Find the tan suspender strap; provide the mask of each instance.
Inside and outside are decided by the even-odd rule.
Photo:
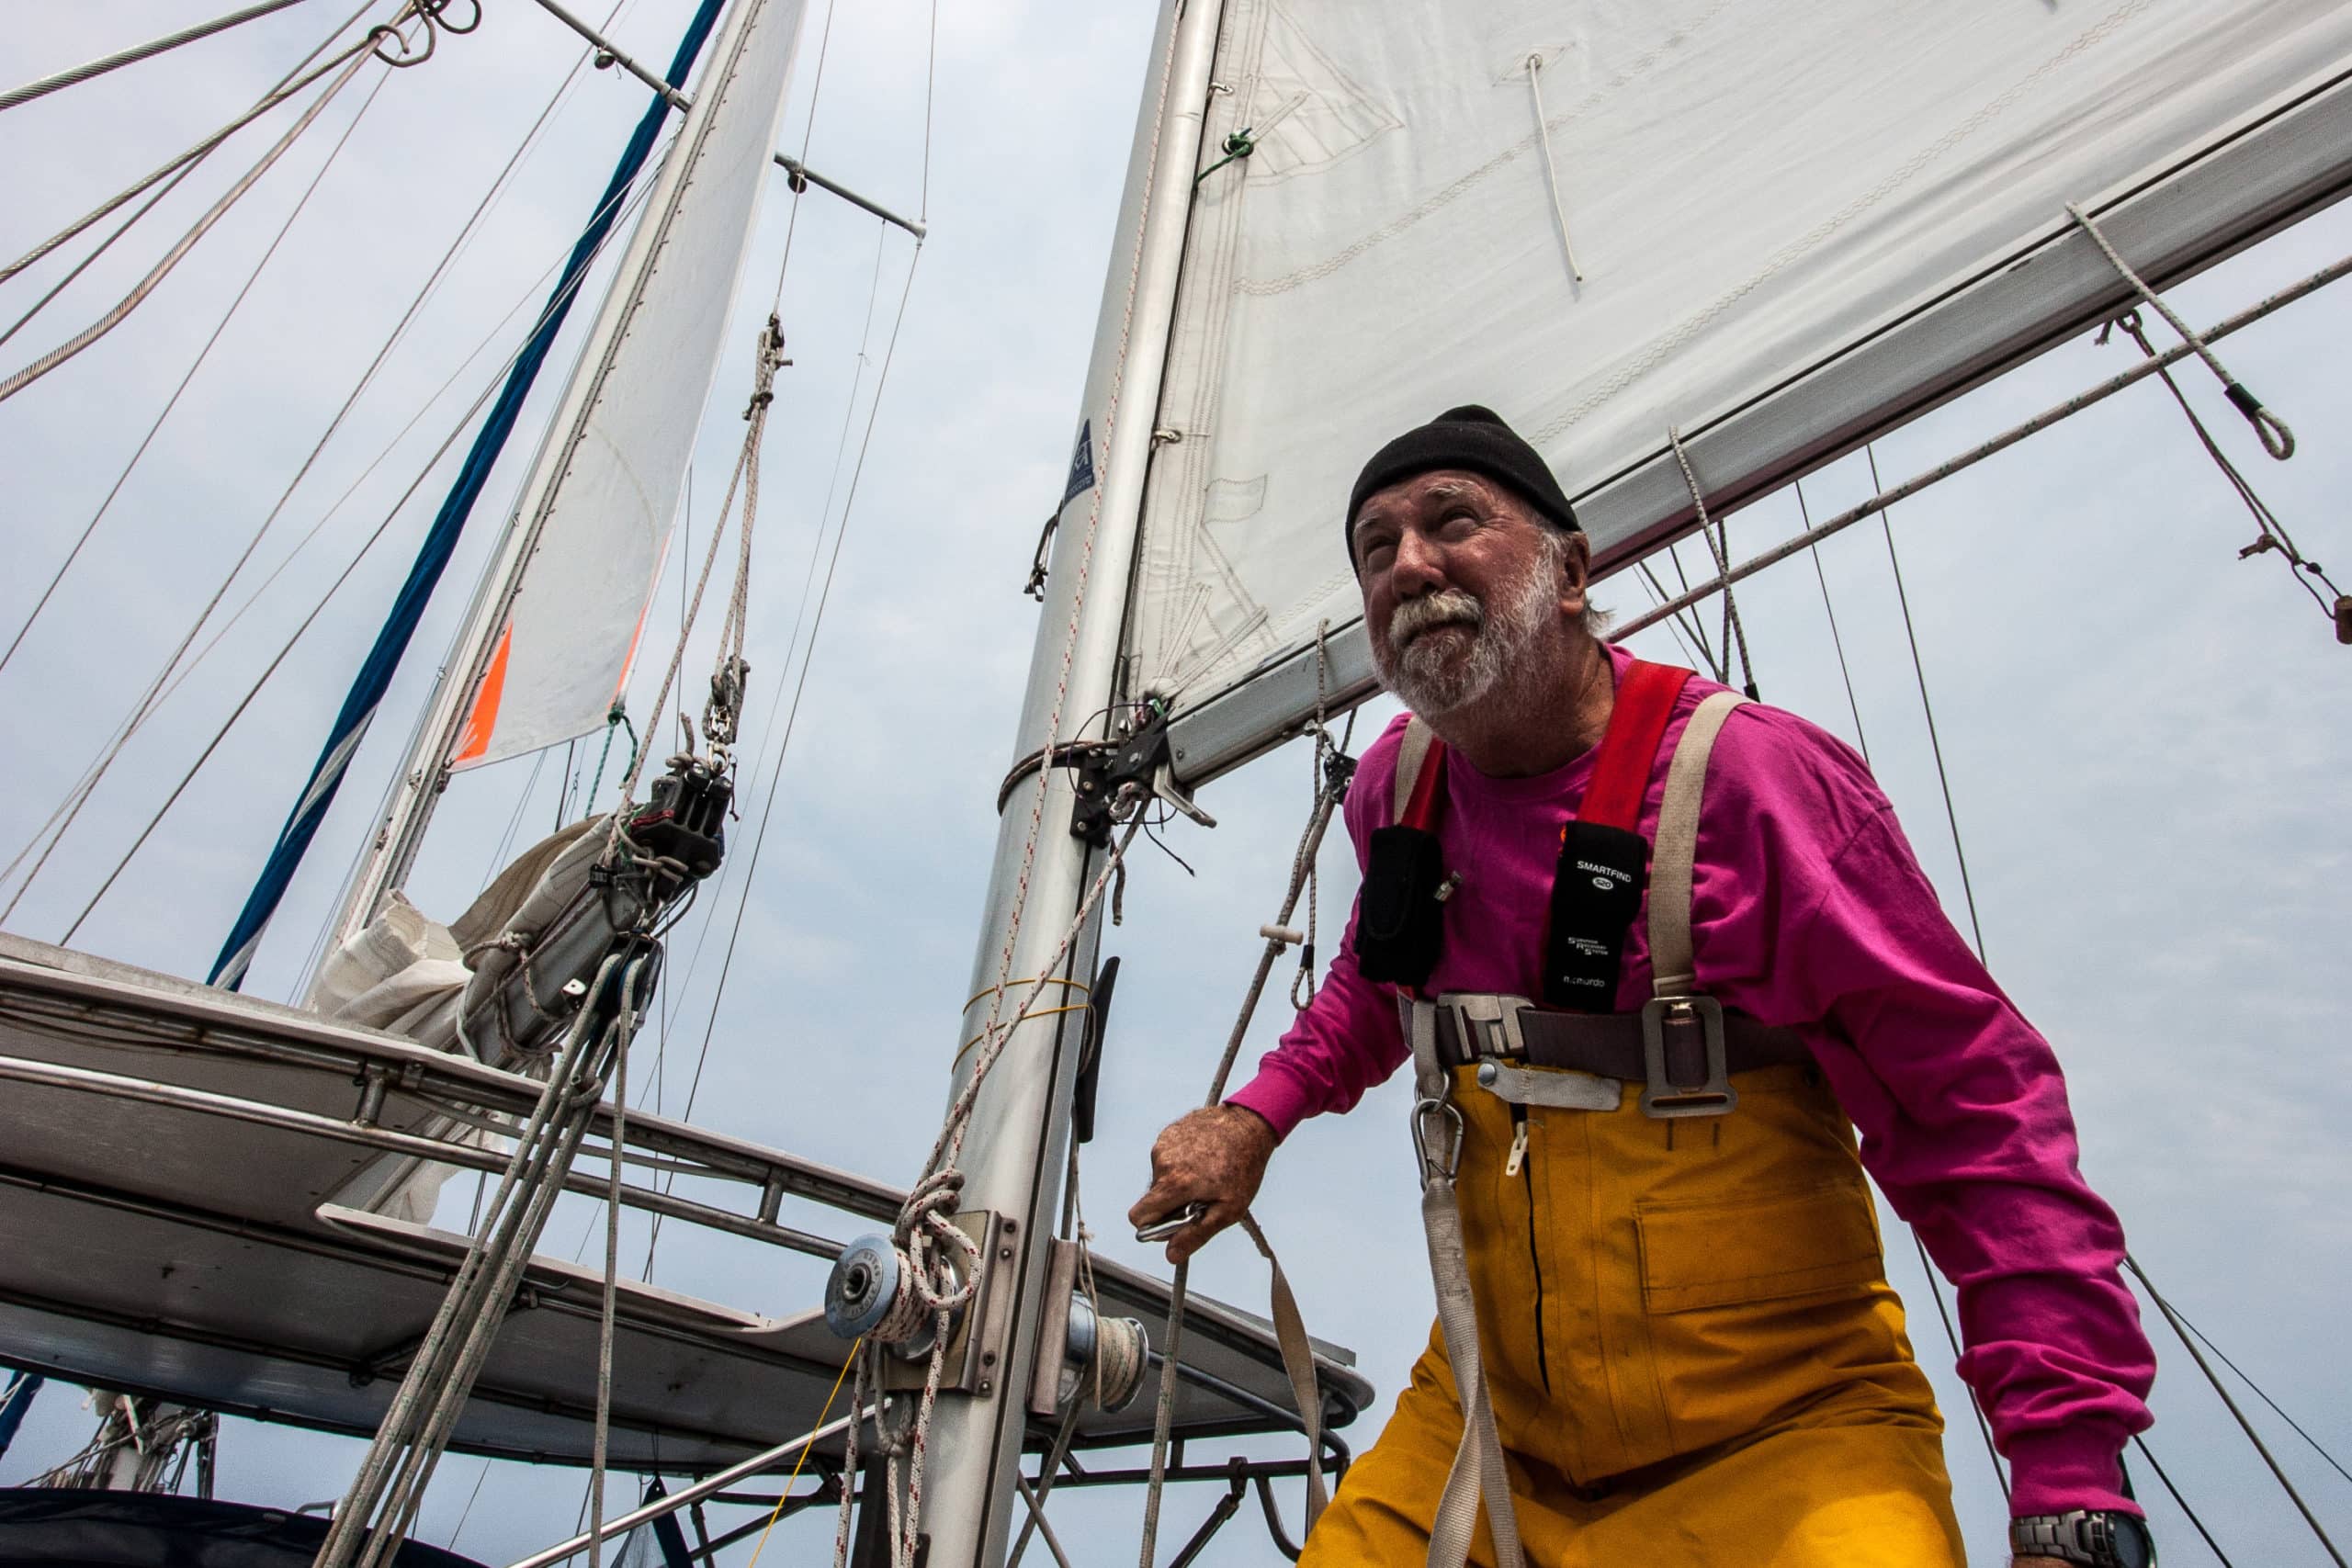
[[[1690,903],[1697,834],[1706,772],[1714,741],[1730,712],[1747,700],[1736,693],[1720,690],[1702,700],[1690,719],[1672,756],[1654,845],[1648,915],[1648,932],[1655,996],[1689,997],[1696,992]]]
[[[1401,823],[1430,748],[1434,734],[1425,721],[1416,715],[1409,717],[1396,759],[1394,775],[1394,797],[1392,803],[1392,823]]]
[[[1434,1003],[1400,995],[1400,1021],[1412,1050],[1419,1097],[1413,1114],[1422,1189],[1422,1211],[1442,1338],[1456,1382],[1464,1427],[1432,1522],[1427,1568],[1466,1568],[1483,1503],[1498,1568],[1525,1568],[1489,1387],[1485,1374],[1455,1184],[1464,1129],[1460,1110],[1450,1102],[1451,1075],[1438,1056]]]

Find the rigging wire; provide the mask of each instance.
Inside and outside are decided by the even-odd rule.
[[[1946,1340],[1957,1362],[1962,1353],[1962,1346],[1944,1294],[1943,1279],[1915,1228],[1910,1235]],[[1857,734],[1867,766],[1868,751],[1848,660],[1837,625],[1834,609],[1815,547],[1814,558],[1840,672],[1853,713]],[[2011,1484],[1996,1446],[1983,1405],[1973,1387],[1967,1389],[1968,1404],[1996,1480],[2006,1501],[2011,1498]],[[1799,480],[1793,484],[1802,517],[1810,529],[1809,514]],[[1951,824],[1956,849],[1959,841],[1956,818]],[[1928,716],[1932,737],[1933,722],[1931,708]],[[1921,689],[1924,706],[1926,693],[1922,675]],[[1981,961],[1981,938],[1978,946]]]
[[[2122,1262],[2157,1308],[2251,1444],[2337,1568],[2346,1568],[2346,1559],[2278,1460],[2206,1359],[2167,1298],[2155,1288],[2135,1258],[2127,1250]]]
[[[0,400],[7,400],[68,361],[107,334],[131,314],[176,267],[186,255],[270,169],[371,60],[379,60],[372,33],[314,73],[313,79],[338,66],[342,69],[281,137],[166,251],[138,283],[94,322],[0,381]]]
[[[761,808],[761,815],[739,892],[739,897],[681,1117],[690,1120],[707,1064],[748,905],[753,879],[779,791],[780,778],[795,728],[827,600],[856,499],[857,486],[884,392],[922,244],[919,239],[910,261],[904,288],[877,378],[857,461],[833,536],[833,547],[799,663],[799,674],[777,739]],[[790,668],[790,649],[799,641],[800,621],[808,616],[810,594],[817,581],[816,565],[824,537],[820,521],[831,509],[832,496],[830,487],[803,583],[800,608],[786,644],[786,669]],[[834,465],[834,480],[837,484],[855,412],[857,387],[864,374],[865,337],[862,334],[858,368],[847,403]],[[877,227],[877,251],[867,310],[868,331],[876,299],[888,225]],[[715,898],[713,914],[704,925],[687,968],[689,985],[717,913]],[[644,1277],[650,1277],[662,1218],[658,1213],[651,1219]],[[778,705],[784,701],[785,683],[780,673],[765,724],[773,730]]]
[[[1810,546],[1810,551],[1849,708],[1856,728],[1858,746],[1867,766],[1871,760],[1867,739],[1853,682],[1816,540]],[[1809,533],[1812,525],[1800,478],[1792,485],[1804,525]]]
[[[511,369],[524,350],[519,346],[509,353],[482,391],[426,461],[424,468],[382,517],[313,608],[295,635],[297,639],[324,608],[326,603],[343,585],[397,519],[401,511],[483,407],[496,392],[501,381]],[[224,623],[212,638],[164,690],[157,703],[169,700],[234,626],[287,568],[300,549],[314,538],[325,525],[357,491],[376,469],[439,399],[463,374],[465,365],[461,365],[408,423],[393,440],[352,484],[296,547],[296,551],[278,565],[254,592]],[[62,839],[63,834],[88,797],[88,793],[129,740],[130,734],[147,716],[134,714],[133,718],[125,725],[94,761],[91,773],[85,773],[85,780],[51,815],[50,820],[39,830],[4,871],[0,871],[0,879],[13,874],[17,867],[57,822],[61,814],[64,818],[64,824],[58,827],[30,870],[6,908],[0,908],[0,920],[5,920],[14,910],[17,905]],[[650,182],[641,185],[629,199],[613,228],[616,230],[625,224],[628,212],[641,203],[651,188]],[[526,344],[546,322],[548,313],[571,297],[564,291],[548,301],[526,339]],[[469,365],[481,349],[488,347],[506,323],[503,321],[465,362]],[[274,670],[291,649],[290,640],[272,662],[270,669]],[[152,832],[159,818],[151,822],[147,830]],[[249,693],[244,702],[250,703],[254,693]],[[583,268],[579,276],[583,281],[587,269]],[[287,496],[281,495],[279,505],[283,505]],[[263,680],[266,681],[268,672],[265,671]],[[216,735],[214,744],[218,743],[220,737]],[[541,278],[542,283],[547,276],[543,272]],[[510,310],[508,320],[514,313]],[[234,723],[234,715],[229,722]],[[243,710],[241,703],[239,712]]]
[[[1891,528],[1891,508],[1881,509],[1880,516],[1915,673],[1926,721],[1979,963],[1988,963],[1984,937],[1939,737],[1931,705],[1903,575]],[[1875,458],[1874,444],[1866,443],[1864,447],[1874,493],[1883,493]]]
[[[289,7],[300,0],[264,0],[243,9],[117,52],[0,94],[0,112],[62,89]]]
[[[364,560],[370,547],[380,538],[475,418],[498,391],[504,370],[485,388],[390,509],[361,548],[332,583],[250,687],[184,775],[66,931],[62,941],[68,942],[132,860],[296,645]],[[40,868],[38,863],[6,909],[0,909],[0,919],[5,919],[29,887]],[[588,269],[583,266],[577,276],[583,279]],[[510,367],[521,350],[507,360]],[[59,840],[52,840],[50,848],[52,852]]]
[[[805,169],[821,95],[834,11],[832,0],[828,0],[817,62],[812,79],[808,117],[805,123],[798,164]],[[772,313],[782,310],[782,295],[789,265],[801,197],[805,194],[806,181],[796,178],[787,183],[793,196],[787,210],[786,226],[772,302]],[[927,169],[929,109],[927,101],[925,158]]]
[[[2256,521],[2258,532],[2255,543],[2239,550],[2240,559],[2275,551],[2279,553],[2294,581],[2318,604],[2324,615],[2335,621],[2346,596],[2317,563],[2304,557],[2285,526],[2220,446],[2186,396],[2167,366],[2155,370],[2206,451]],[[2135,310],[2125,312],[2109,324],[2121,328],[2151,360],[2158,356]],[[2332,602],[2312,584],[2314,577],[2336,598]],[[2102,329],[2097,341],[2105,344],[2108,329]]]
[[[6,651],[0,653],[0,671],[5,671],[102,520],[106,516],[257,283],[390,78],[389,72],[378,79],[278,228],[146,432],[18,629]],[[257,531],[139,705],[143,711],[261,541],[262,533]]]
[[[148,429],[148,433],[139,439],[139,444],[115,477],[115,481],[106,493],[106,499],[99,501],[99,508],[83,527],[83,532],[73,543],[73,550],[66,551],[66,558],[60,564],[46,588],[40,589],[40,597],[33,601],[33,607],[24,619],[24,626],[17,626],[17,636],[7,646],[7,651],[0,654],[0,670],[6,670],[19,648],[23,647],[27,633],[33,629],[33,623],[40,620],[40,611],[50,605],[50,597],[56,592],[56,586],[66,581],[66,572],[80,557],[92,536],[119,496],[141,460],[164,427],[164,421],[168,421],[197,376],[211,359],[211,353],[221,342],[221,336],[228,332],[228,325],[244,304],[265,270],[268,270],[270,261],[300,219],[324,180],[330,169],[334,169],[335,158],[344,155],[344,148],[350,145],[350,136],[360,128],[360,124],[367,117],[367,111],[377,106],[377,96],[383,92],[383,85],[394,79],[387,70],[367,92],[367,100],[360,103],[360,113],[354,114],[334,144],[334,151],[328,151],[327,157],[315,173],[291,211],[287,211],[287,215],[259,259],[244,276],[244,283],[228,304],[228,310],[221,311],[221,319],[211,327],[211,336],[208,336],[203,346],[195,354],[195,357],[179,379],[179,386],[175,386]],[[205,626],[205,620],[228,591],[228,584],[254,554],[254,547],[261,547],[261,534],[254,534],[254,538],[247,546],[219,591],[205,608],[205,616],[198,616],[198,623],[188,629],[188,642],[182,642],[172,655],[172,663],[179,663],[179,653],[184,653],[195,637],[195,633]],[[169,665],[164,665],[164,674],[169,674]],[[276,513],[270,513],[270,517],[276,517]]]
[[[6,282],[166,177],[185,174],[235,133],[334,69],[345,56],[340,56],[303,75],[319,55],[380,0],[362,0],[362,4],[312,49],[309,54],[240,116],[132,185],[0,269],[0,283]]]
[[[419,312],[446,279],[450,269],[480,232],[482,222],[490,209],[511,189],[511,178],[521,162],[537,143],[549,118],[576,85],[582,67],[589,59],[594,51],[584,50],[576,60],[561,85],[542,109],[531,127],[477,205],[417,294],[412,300],[358,380],[290,480],[261,525],[261,532],[266,532],[273,524],[289,500],[294,491],[307,475],[359,399],[372,383],[386,360],[404,337]],[[135,455],[99,509],[83,531],[22,625],[15,635],[6,651],[0,654],[0,671],[4,671],[53,593],[59,583],[78,558],[125,480],[130,477],[130,468],[136,466],[140,455]],[[538,286],[535,284],[506,314],[509,319],[537,294]],[[418,412],[418,418],[447,391],[448,387],[457,378],[454,373],[449,381],[445,383]],[[260,531],[239,558],[240,568],[250,558],[260,541]],[[499,327],[494,329],[473,352],[477,355],[494,339],[498,331],[503,329],[506,321],[503,319]],[[621,4],[616,6],[613,17],[607,17],[607,27],[630,0],[621,0]],[[562,264],[560,256],[541,276],[541,281]],[[376,92],[379,91],[382,85],[380,80],[376,88],[371,91],[368,103],[372,105]],[[413,418],[401,433],[403,437],[415,422]],[[314,536],[318,528],[314,526],[311,536],[306,536],[303,543],[308,544],[310,536]],[[143,441],[139,452],[143,454],[147,446]],[[372,473],[376,465],[371,463],[367,472]],[[168,403],[164,411],[164,416],[172,411]],[[322,526],[326,520],[323,516],[317,526]],[[216,606],[220,599],[217,594],[212,603]],[[465,366],[461,365],[457,374],[462,374]],[[249,278],[246,288],[250,289],[253,280]],[[148,439],[152,441],[154,432],[151,430]],[[159,428],[164,416],[159,416],[157,423]],[[0,342],[6,341],[6,334],[0,334]],[[473,355],[469,355],[466,364],[470,364]],[[382,82],[390,80],[388,72]],[[209,353],[211,344],[208,343],[205,352]],[[198,366],[202,364],[202,355],[198,356]],[[236,574],[233,570],[230,575],[232,581]],[[262,260],[265,265],[268,258],[266,254]],[[269,581],[274,581],[277,573],[273,572]],[[185,390],[186,384],[184,380],[180,390]],[[227,319],[224,315],[222,325],[226,325]],[[365,114],[367,107],[363,106],[361,113]],[[281,230],[279,237],[283,238],[285,231]],[[233,303],[230,310],[233,313],[235,307]],[[179,394],[175,392],[174,402]],[[224,581],[222,592],[228,585]],[[371,6],[378,0],[369,0]],[[346,130],[345,140],[350,135]],[[257,278],[258,265],[254,271]],[[193,367],[189,375],[195,374]],[[183,643],[181,653],[186,650]],[[244,298],[242,292],[238,299]],[[383,460],[380,455],[377,462]],[[24,324],[21,319],[17,325]],[[278,570],[283,570],[283,562]],[[174,662],[178,659],[175,653]],[[313,189],[317,182],[313,180]],[[300,547],[298,544],[297,554]]]
[[[2188,1502],[2140,1434],[2133,1434],[2132,1439],[2165,1487],[2223,1568],[2234,1567],[2196,1511]]]
[[[2310,1432],[2280,1405],[2199,1327],[2174,1305],[2171,1313],[2261,1400],[2307,1443],[2328,1465],[2347,1481],[2352,1481],[2352,1472]]]

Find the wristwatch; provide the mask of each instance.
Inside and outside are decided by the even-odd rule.
[[[2018,1556],[2042,1556],[2097,1568],[2154,1568],[2156,1559],[2153,1540],[2142,1519],[2119,1511],[2079,1510],[2064,1514],[2018,1517],[2011,1520],[2009,1537],[2012,1552]]]

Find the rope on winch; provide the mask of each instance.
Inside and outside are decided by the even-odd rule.
[[[2188,399],[2167,366],[2159,366],[2155,370],[2206,451],[2257,523],[2257,539],[2239,551],[2241,560],[2273,552],[2279,553],[2294,580],[2333,621],[2339,641],[2352,643],[2352,600],[2329,579],[2319,563],[2305,558],[2283,524],[2223,451]],[[2105,344],[2112,328],[2120,328],[2152,361],[2158,356],[2135,310],[2122,313],[2100,332],[2096,342]],[[2312,578],[2324,584],[2332,600],[2312,585]]]
[[[1668,439],[1694,504],[1699,532],[1708,546],[1721,581],[1724,613],[1724,652],[1720,678],[1728,684],[1730,650],[1736,641],[1745,694],[1751,701],[1760,700],[1754,675],[1747,641],[1730,583],[1730,566],[1726,520],[1711,525],[1708,509],[1678,427],[1669,427]]]
[[[2151,308],[2157,311],[2221,381],[2225,395],[2252,425],[2265,450],[2276,460],[2285,460],[2292,457],[2296,445],[2292,431],[2223,367],[2208,344],[2131,265],[2109,238],[2077,205],[2068,203],[2064,210],[2088,234],[2112,265]]]

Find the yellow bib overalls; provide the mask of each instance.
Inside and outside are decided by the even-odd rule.
[[[1736,1107],[1730,1114],[1672,1121],[1644,1114],[1637,1082],[1623,1085],[1614,1110],[1525,1107],[1525,1158],[1510,1174],[1514,1107],[1479,1087],[1473,1066],[1450,1069],[1464,1134],[1454,1185],[1479,1344],[1525,1561],[1551,1568],[1955,1568],[1964,1560],[1941,1450],[1942,1421],[1906,1338],[1901,1304],[1886,1281],[1875,1214],[1849,1123],[1816,1068],[1788,1064],[1736,1074]],[[1435,1331],[1385,1430],[1350,1471],[1307,1541],[1301,1568],[1420,1563],[1464,1429],[1463,1406],[1442,1335]],[[1480,1515],[1470,1561],[1497,1562],[1487,1517]]]

